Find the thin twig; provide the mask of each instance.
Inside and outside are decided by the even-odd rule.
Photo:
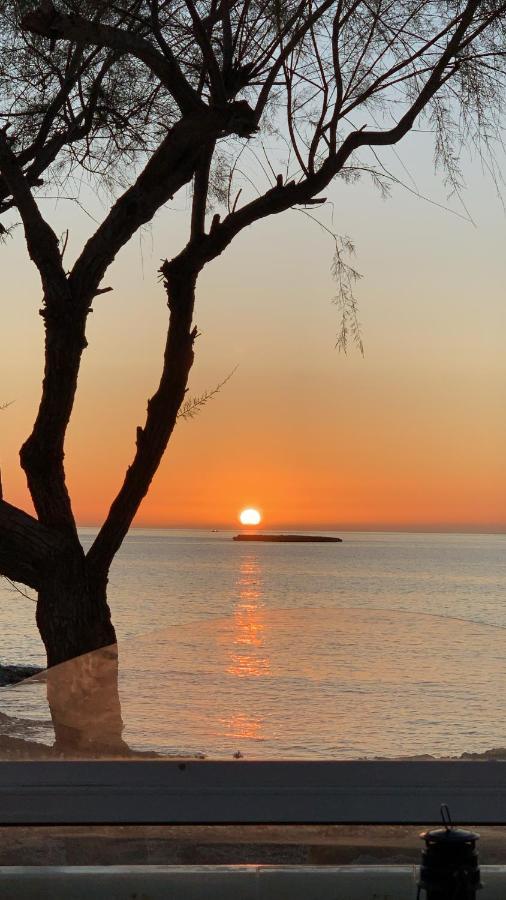
[[[206,404],[219,393],[226,383],[230,380],[237,370],[238,366],[235,366],[233,370],[214,388],[199,395],[187,399],[182,405],[177,415],[177,419],[193,419]]]
[[[13,581],[6,576],[2,575],[1,574],[0,578],[2,578],[10,585],[12,589],[25,598],[29,600],[34,603],[37,602],[36,598],[32,597],[25,592]]]

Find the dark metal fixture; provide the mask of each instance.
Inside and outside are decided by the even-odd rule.
[[[443,804],[440,809],[444,827],[424,832],[420,836],[425,842],[425,847],[422,852],[422,857],[418,887],[418,899],[422,896],[421,892],[425,891],[426,900],[475,900],[477,890],[481,889],[480,874],[476,844],[480,834],[453,827],[447,804]]]

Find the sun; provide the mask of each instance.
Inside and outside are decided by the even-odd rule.
[[[242,510],[239,516],[239,519],[242,525],[258,525],[261,521],[261,516],[260,512],[256,509],[252,508],[247,508]]]

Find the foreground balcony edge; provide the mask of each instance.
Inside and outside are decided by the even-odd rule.
[[[0,867],[0,892],[4,900],[37,900],[51,895],[51,900],[92,896],[96,900],[109,900],[113,896],[118,899],[149,894],[150,900],[165,900],[169,892],[172,900],[250,900],[373,900],[381,895],[396,900],[416,900],[418,871],[415,866],[374,866],[306,867],[290,866],[128,866],[88,867]],[[485,866],[481,869],[484,887],[480,894],[481,900],[504,900],[506,893],[506,866]]]
[[[506,761],[220,761],[180,760],[0,762],[0,825],[127,824],[429,824],[438,822],[441,803],[448,803],[455,823],[506,824]]]

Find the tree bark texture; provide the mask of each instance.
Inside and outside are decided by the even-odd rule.
[[[46,649],[48,666],[54,666],[80,655],[115,643],[116,639],[106,595],[106,579],[97,580],[88,566],[81,546],[77,543],[67,547],[46,570],[39,588],[36,617],[37,625]]]
[[[45,646],[49,671],[47,677],[47,697],[55,734],[54,750],[64,756],[75,754],[97,755],[123,752],[121,707],[118,688],[118,649],[106,594],[107,580],[97,580],[87,566],[84,553],[79,543],[69,542],[65,552],[59,555],[54,565],[46,569],[38,594],[36,617],[37,625]]]
[[[36,519],[0,498],[0,572],[13,581],[23,583],[37,591],[48,565],[63,549],[65,542],[57,532],[41,525]]]

